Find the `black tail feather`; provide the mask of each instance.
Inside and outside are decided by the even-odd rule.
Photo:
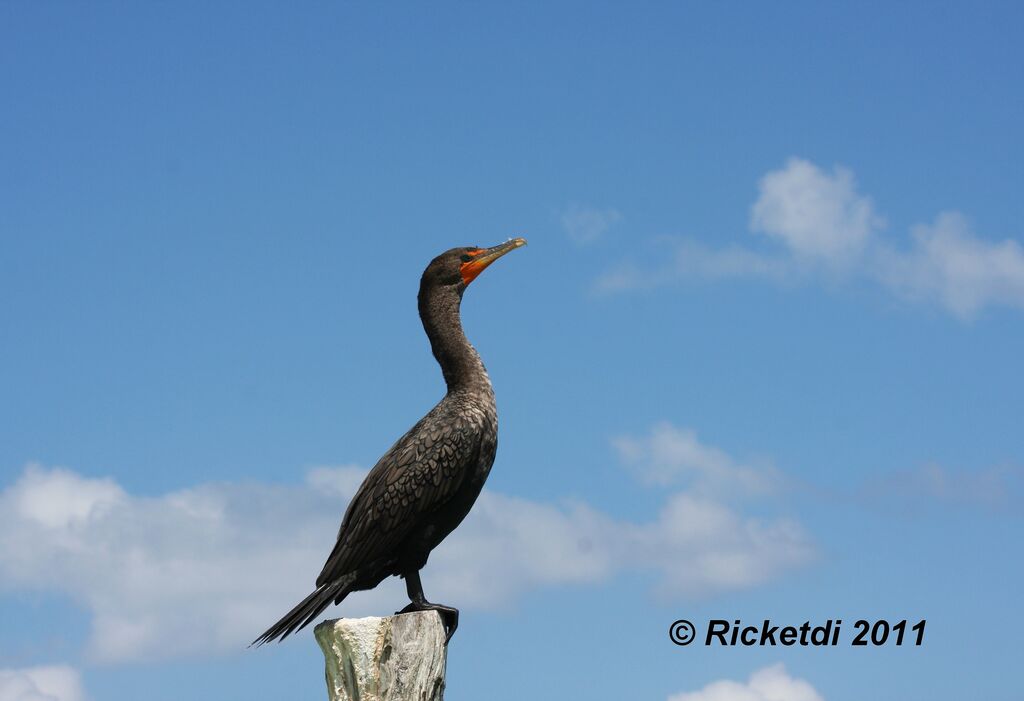
[[[292,633],[306,626],[311,622],[328,606],[335,601],[344,598],[348,593],[354,577],[347,576],[333,582],[329,582],[320,586],[297,605],[276,623],[251,643],[250,647],[254,646],[258,647],[265,643],[278,639],[282,640]]]

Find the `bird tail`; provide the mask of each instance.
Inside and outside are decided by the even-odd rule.
[[[321,585],[266,631],[249,645],[258,647],[275,639],[282,640],[292,633],[306,626],[332,602],[339,601],[347,595],[355,579],[355,574],[350,574],[332,582],[327,582]]]

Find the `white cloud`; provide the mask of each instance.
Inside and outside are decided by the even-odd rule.
[[[11,495],[12,503],[24,519],[48,528],[61,528],[84,522],[123,501],[125,497],[123,490],[110,480],[87,480],[69,471],[59,469],[47,472],[30,467]],[[39,488],[45,481],[45,489]]]
[[[759,465],[741,464],[718,448],[702,443],[692,428],[678,428],[666,421],[655,425],[646,437],[621,436],[612,440],[621,460],[645,482],[652,484],[668,485],[684,481],[698,488],[725,488],[731,490],[738,488],[747,493],[770,492],[779,479],[777,471],[770,465],[764,464]]]
[[[646,483],[665,486],[683,483],[688,489],[670,496],[655,522],[634,528],[625,548],[639,566],[655,564],[662,576],[657,589],[664,596],[679,594],[698,595],[712,591],[737,589],[762,583],[790,568],[801,565],[813,557],[814,549],[799,524],[784,517],[766,521],[744,517],[722,501],[724,497],[767,495],[781,485],[781,474],[770,464],[741,463],[719,448],[701,442],[693,429],[662,422],[654,426],[645,437],[621,436],[612,440],[623,464]]]
[[[783,169],[767,173],[759,183],[760,194],[751,211],[751,228],[777,238],[797,256],[835,265],[846,265],[859,256],[874,231],[883,225],[881,218],[875,213],[870,199],[856,192],[853,174],[848,170],[837,166],[830,175],[804,159],[791,158]]]
[[[885,248],[879,250],[877,272],[882,282],[909,299],[925,301],[934,299],[958,316],[968,318],[987,305],[1000,304],[1024,308],[1024,250],[1016,241],[988,242],[974,236],[965,217],[955,212],[946,212],[939,215],[932,225],[917,225],[912,231],[913,244],[907,251],[901,251]]]
[[[74,668],[66,666],[40,666],[20,669],[0,669],[0,701],[85,701],[86,697],[82,685],[79,673]]]
[[[807,681],[789,676],[782,663],[755,671],[746,683],[729,680],[723,680],[712,682],[698,691],[678,693],[669,697],[668,701],[823,701],[823,697]]]
[[[448,599],[470,608],[496,608],[507,606],[521,593],[543,586],[601,581],[622,566],[622,540],[625,535],[621,524],[583,504],[554,505],[538,503],[485,490],[464,523],[433,553],[425,573],[440,592],[438,600]]]
[[[621,541],[622,561],[654,569],[661,575],[656,589],[663,598],[676,597],[681,594],[692,597],[706,595],[716,592],[747,588],[769,581],[783,572],[809,562],[814,557],[814,547],[798,522],[782,518],[766,521],[743,516],[731,508],[713,499],[680,492],[671,496],[655,522],[634,527]]]
[[[450,599],[479,609],[505,605],[518,593],[541,586],[600,581],[621,571],[647,570],[657,573],[656,593],[663,598],[695,597],[756,586],[811,560],[815,549],[798,523],[783,518],[765,521],[747,517],[710,497],[681,492],[671,495],[654,520],[640,523],[615,520],[583,504],[555,507],[485,492],[464,524],[431,557],[431,578]]]
[[[288,600],[305,594],[325,556],[324,547],[333,540],[345,499],[336,491],[356,469],[338,469],[335,487],[324,483],[321,473],[313,473],[317,485],[287,486],[251,484],[209,484],[152,498],[128,495],[110,481],[86,478],[66,470],[30,466],[18,482],[0,493],[0,587],[51,590],[68,596],[93,613],[88,652],[99,661],[149,658],[244,646],[291,605]],[[40,520],[27,505],[50,502],[52,495],[63,495],[69,482],[77,483],[83,493],[121,494],[78,518]]]
[[[903,298],[922,303],[936,303],[963,320],[971,317],[990,304],[1024,308],[1024,248],[1011,238],[992,242],[976,236],[961,213],[942,212],[931,225],[914,225],[905,243],[880,235],[885,221],[877,214],[870,198],[858,192],[852,172],[837,166],[830,174],[807,160],[792,158],[779,170],[768,172],[759,182],[759,195],[751,210],[750,227],[782,245],[770,254],[738,245],[714,250],[690,240],[677,241],[666,262],[650,268],[628,264],[598,278],[594,287],[603,293],[658,286],[683,281],[702,281],[735,278],[767,279],[775,282],[799,279],[856,279],[877,284]]]
[[[320,468],[310,471],[304,484],[291,486],[250,483],[207,484],[155,497],[132,496],[109,480],[87,478],[67,470],[29,466],[18,481],[0,492],[0,589],[41,590],[67,595],[93,615],[87,652],[96,660],[110,662],[240,650],[309,591],[334,539],[342,512],[365,472],[357,467]],[[464,524],[432,554],[423,579],[430,598],[477,610],[508,606],[522,593],[539,587],[599,581],[624,570],[648,569],[658,575],[658,593],[667,596],[690,596],[755,585],[809,559],[814,550],[799,525],[782,519],[765,522],[748,518],[706,496],[681,493],[671,496],[655,520],[643,522],[618,521],[584,504],[544,504],[485,491]],[[392,578],[372,592],[359,592],[324,616],[386,614],[406,604],[402,582]],[[67,499],[60,505],[70,483],[90,500]],[[51,502],[52,511],[34,507]]]
[[[609,208],[601,209],[574,204],[568,207],[561,215],[561,223],[571,240],[580,245],[592,243],[600,238],[615,224],[621,220],[621,215],[617,210]]]

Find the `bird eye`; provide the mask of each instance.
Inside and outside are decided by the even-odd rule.
[[[472,256],[468,254],[465,254],[461,255],[461,261],[464,262],[468,262],[472,260]]]

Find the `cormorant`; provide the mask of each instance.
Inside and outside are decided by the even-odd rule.
[[[492,248],[467,247],[453,248],[433,259],[422,275],[418,298],[419,313],[433,353],[442,370],[447,387],[446,396],[389,449],[372,468],[353,497],[342,520],[336,543],[316,581],[315,590],[253,642],[257,645],[285,637],[308,624],[331,603],[339,604],[350,592],[371,589],[388,576],[403,576],[411,603],[399,612],[438,610],[446,629],[446,642],[458,626],[458,609],[426,601],[419,574],[432,550],[464,519],[480,492],[493,463],[497,442],[497,415],[492,385],[479,355],[464,335],[460,318],[460,305],[465,288],[494,260],[527,243],[519,237]]]

